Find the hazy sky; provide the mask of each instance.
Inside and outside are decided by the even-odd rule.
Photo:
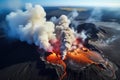
[[[90,6],[94,5],[98,6],[97,5],[101,6],[99,5],[103,6],[107,5],[106,6],[112,5],[116,6],[114,5],[118,6],[120,4],[120,0],[22,0],[22,2],[27,2],[40,3],[41,5],[50,6],[65,6],[63,5],[68,6],[82,6],[80,5],[85,6],[90,5]]]
[[[8,6],[13,7],[17,6],[15,7],[23,5],[24,3],[28,3],[39,4],[43,6],[96,6],[100,7],[98,6],[102,7],[106,7],[104,6],[108,7],[112,7],[110,6],[115,7],[120,7],[120,0],[0,0],[1,5],[0,3],[1,6],[0,7],[3,6]]]

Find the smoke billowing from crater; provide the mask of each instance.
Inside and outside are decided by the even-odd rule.
[[[8,23],[8,28],[7,33],[9,37],[17,39],[21,41],[25,41],[30,44],[34,44],[40,48],[38,49],[44,49],[43,56],[41,56],[44,61],[51,63],[55,65],[59,65],[62,66],[63,73],[65,73],[59,78],[62,79],[66,74],[66,68],[69,67],[74,70],[73,68],[77,66],[77,67],[75,70],[77,69],[82,70],[83,68],[93,64],[94,65],[100,70],[109,77],[113,78],[114,75],[115,77],[115,72],[116,70],[113,65],[109,60],[103,57],[97,52],[95,52],[87,48],[86,47],[84,44],[85,43],[87,38],[88,38],[88,34],[92,35],[94,33],[90,33],[97,29],[98,28],[93,28],[96,26],[93,26],[88,29],[87,30],[88,27],[79,25],[77,30],[76,31],[68,26],[70,26],[70,24],[74,24],[74,19],[79,15],[77,11],[75,10],[68,15],[69,16],[63,15],[62,14],[59,18],[53,17],[49,20],[51,21],[47,21],[46,17],[46,13],[43,8],[39,5],[26,4],[26,9],[25,11],[21,10],[15,11],[17,12],[12,12],[6,16],[6,19]],[[100,19],[101,16],[97,17],[98,16],[94,16],[96,12],[93,12],[92,15],[93,15],[92,18],[95,17],[95,19],[98,18]],[[94,21],[94,19],[88,19],[88,22]],[[90,25],[87,26],[93,25],[93,24],[86,23]],[[102,13],[98,11],[97,11],[97,13]],[[98,33],[97,31],[95,34]],[[109,74],[110,71],[110,76]],[[92,27],[92,31],[91,29]]]
[[[61,47],[60,47],[62,55],[64,56],[66,53],[66,51],[70,49],[72,45],[73,41],[75,41],[74,31],[73,30],[69,28],[70,21],[67,16],[63,15],[59,16],[61,17],[57,19],[56,22],[47,21],[46,18],[46,14],[43,8],[39,5],[32,6],[32,4],[26,4],[26,11],[19,10],[16,12],[12,12],[8,15],[7,15],[6,19],[9,25],[8,28],[9,26],[8,34],[10,37],[18,39],[22,41],[25,41],[30,44],[34,43],[37,46],[39,46],[39,48],[43,48],[46,51],[52,51],[54,47],[52,44],[56,43],[57,39],[59,39],[61,43]],[[71,19],[78,15],[77,13],[74,14],[70,16]]]

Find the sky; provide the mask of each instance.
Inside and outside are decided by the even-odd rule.
[[[96,5],[103,6],[112,6],[110,5],[115,6],[120,6],[120,0],[22,0],[22,2],[26,2],[39,3],[44,6],[93,6],[91,5],[98,6]]]
[[[6,7],[15,8],[16,7],[17,8],[26,3],[41,4],[39,5],[46,6],[87,6],[102,7],[120,7],[120,0],[0,0],[0,7]]]

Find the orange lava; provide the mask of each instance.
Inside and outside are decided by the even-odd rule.
[[[80,39],[78,37],[78,40],[77,38],[73,44],[74,45],[78,48],[75,48],[71,50],[68,51],[66,56],[64,60],[62,60],[60,52],[60,42],[58,41],[53,42],[55,41],[51,41],[52,44],[51,45],[53,46],[53,50],[49,52],[51,52],[51,54],[49,54],[49,55],[45,57],[46,61],[49,61],[47,62],[51,63],[58,65],[61,65],[63,67],[64,73],[61,77],[60,79],[62,80],[66,74],[66,69],[67,63],[66,65],[65,60],[69,60],[67,61],[71,60],[79,65],[87,66],[87,65],[91,64],[95,64],[95,65],[99,64],[100,61],[103,61],[104,63],[104,60],[101,55],[95,52],[91,51],[88,49],[80,45],[82,43]]]
[[[90,58],[89,60],[88,54],[85,54],[87,53],[79,49],[77,49],[71,52],[68,52],[67,57],[67,58],[71,59],[77,63],[88,64],[94,63],[94,60],[93,62]]]
[[[64,74],[60,77],[60,80],[62,80],[66,75],[66,66],[65,62],[61,59],[61,56],[55,53],[51,53],[50,55],[46,57],[46,60],[51,63],[61,65],[62,66],[64,70]]]
[[[70,51],[68,51],[66,56],[65,60],[69,59],[76,63],[84,65],[93,64],[97,64],[97,60],[101,60],[102,62],[103,59],[100,55],[96,53],[91,51],[88,49],[84,47],[82,48],[78,48],[74,50]],[[64,73],[62,77],[61,78],[61,79],[65,76],[66,72],[66,62],[65,64],[64,60],[61,59],[61,55],[58,53],[51,52],[51,54],[50,55],[46,57],[46,61],[51,62],[49,63],[57,64],[63,66],[65,74]]]
[[[66,69],[66,65],[62,59],[61,59],[60,55],[58,55],[55,53],[51,53],[50,55],[46,57],[46,60],[51,63],[62,65],[64,68],[65,69]]]
[[[67,54],[66,58],[70,59],[75,62],[78,63],[86,65],[89,64],[94,64],[92,63],[97,64],[97,62],[102,61],[103,61],[105,60],[101,57],[102,56],[98,54],[92,51],[91,51],[88,49],[84,47],[82,48],[78,48],[72,51],[69,51]]]

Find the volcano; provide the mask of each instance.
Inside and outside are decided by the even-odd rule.
[[[86,20],[81,20],[77,19],[77,16],[81,16],[82,12],[77,13],[79,12],[74,11],[73,10],[71,14],[69,11],[60,10],[53,9],[53,13],[55,11],[61,12],[63,14],[57,15],[59,17],[53,17],[49,20],[50,15],[52,12],[51,10],[49,14],[46,14],[45,10],[39,5],[32,6],[31,4],[27,4],[26,9],[24,10],[19,11],[15,12],[11,12],[5,16],[5,21],[1,22],[1,24],[7,23],[6,28],[1,29],[5,32],[1,32],[2,37],[0,37],[1,43],[0,51],[2,56],[1,57],[0,75],[0,79],[5,80],[14,80],[18,79],[27,80],[81,80],[115,80],[119,80],[119,57],[112,54],[116,53],[120,55],[116,52],[120,50],[118,48],[118,44],[115,42],[119,43],[119,36],[118,38],[119,31],[108,26],[106,27],[104,24],[100,25],[98,21],[86,22]],[[88,15],[87,12],[89,11],[83,11],[84,15]],[[70,15],[67,16],[67,13],[70,13]],[[15,40],[12,43],[11,40]],[[111,52],[108,51],[111,50]]]

